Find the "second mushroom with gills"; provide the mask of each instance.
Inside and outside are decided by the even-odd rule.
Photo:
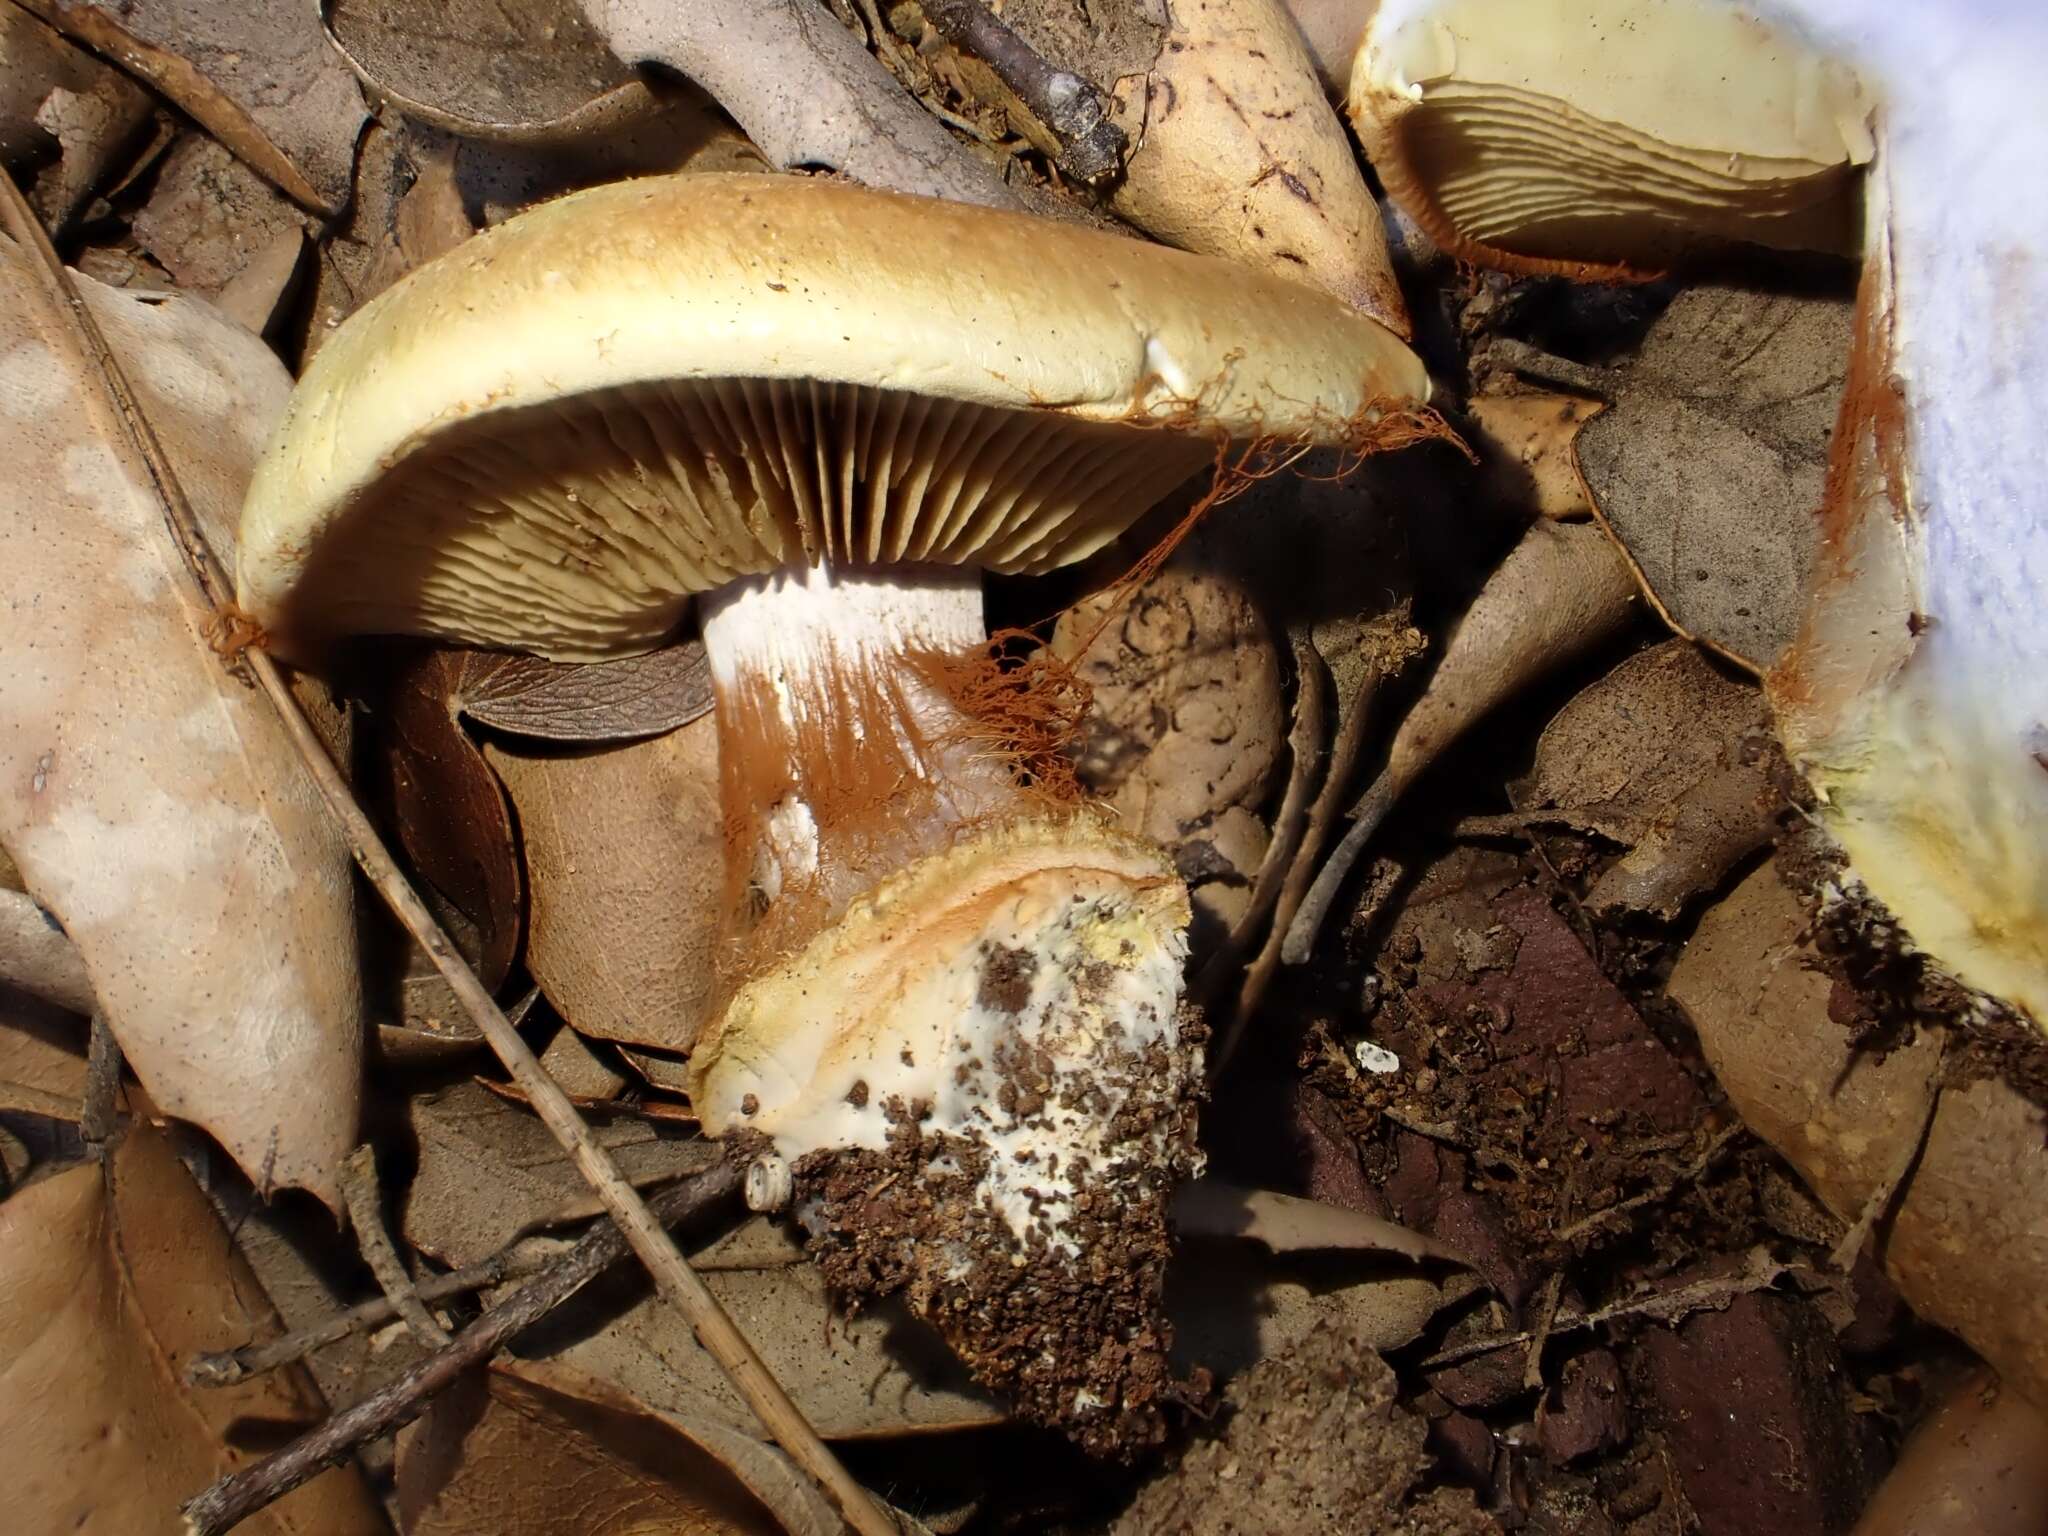
[[[857,1293],[902,1290],[984,1380],[1099,1451],[1149,1443],[1172,1391],[1160,1305],[1168,1194],[1191,1169],[1201,1035],[1179,1006],[1188,898],[1163,852],[1048,791],[1006,747],[1034,703],[991,681],[979,572],[1039,573],[1092,554],[1212,457],[1220,440],[1264,437],[1365,449],[1418,436],[1425,371],[1390,331],[1316,291],[1210,260],[1051,222],[792,177],[730,175],[623,182],[543,205],[423,268],[365,307],[327,342],[303,380],[247,499],[240,570],[242,602],[289,655],[316,660],[351,633],[405,632],[587,661],[657,646],[696,608],[714,676],[726,845],[726,974],[689,1066],[694,1106],[710,1135],[749,1135],[792,1167],[796,1208],[833,1283]]]

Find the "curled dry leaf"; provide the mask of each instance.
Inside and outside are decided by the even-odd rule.
[[[557,1010],[582,1034],[680,1052],[688,1050],[712,1002],[724,865],[716,721],[707,716],[668,734],[626,746],[566,752],[487,742],[484,752],[517,807],[531,906],[525,964]]]
[[[472,721],[518,737],[566,743],[614,743],[660,735],[709,714],[713,704],[710,673],[702,643],[691,639],[639,655],[583,664],[559,664],[521,653],[465,651],[451,691],[451,706]]]
[[[319,213],[338,213],[348,201],[355,143],[367,114],[356,82],[332,50],[311,5],[251,6],[235,0],[21,0],[39,18],[125,68],[177,105],[243,161],[297,202]]]
[[[355,1139],[361,1028],[349,859],[294,750],[267,704],[231,676],[207,640],[213,615],[197,605],[150,481],[127,459],[113,409],[68,326],[35,298],[23,256],[0,244],[0,443],[15,499],[0,526],[6,668],[0,674],[0,713],[12,727],[0,747],[0,832],[32,892],[77,945],[97,998],[135,1071],[164,1110],[206,1126],[261,1185],[299,1185],[330,1196],[334,1171]],[[251,464],[290,387],[282,368],[258,340],[192,299],[142,301],[80,278],[77,285],[130,376],[210,539],[225,554]]]
[[[1811,514],[1822,502],[1829,443],[1842,396],[1852,334],[1852,306],[1846,301],[1700,286],[1680,293],[1651,327],[1611,407],[1577,434],[1576,458],[1597,513],[1628,551],[1650,596],[1673,628],[1759,671],[1772,665],[1798,630],[1820,532]]]
[[[1352,824],[1319,872],[1289,927],[1281,954],[1289,965],[1304,962],[1339,887],[1383,819],[1430,763],[1484,715],[1524,687],[1618,633],[1637,610],[1634,579],[1616,546],[1597,527],[1538,521],[1529,530],[1486,583],[1450,637],[1431,680],[1396,732],[1381,772],[1352,811]]]
[[[479,653],[452,648],[423,649],[400,663],[390,676],[383,718],[388,736],[373,768],[373,791],[389,805],[401,847],[439,898],[437,913],[488,988],[503,984],[518,953],[524,918],[525,888],[511,812],[498,779],[459,720],[461,688]]]
[[[230,1347],[277,1323],[268,1302],[165,1138],[138,1124],[122,1139],[109,1165],[87,1164],[47,1178],[0,1204],[0,1372],[0,1471],[11,1529],[115,1536],[165,1529],[179,1504],[218,1476],[255,1459],[240,1438],[250,1426],[302,1425],[321,1416],[324,1407],[303,1374],[289,1369],[226,1388],[200,1391],[185,1387],[182,1368],[198,1352]],[[371,1536],[386,1526],[354,1470],[336,1468],[253,1518],[241,1528],[265,1536]]]
[[[1413,1260],[1455,1257],[1433,1239],[1398,1224],[1361,1211],[1270,1191],[1244,1189],[1203,1177],[1183,1186],[1175,1195],[1172,1214],[1179,1232],[1214,1237],[1239,1237],[1260,1242],[1275,1254],[1320,1250],[1372,1251],[1394,1253]]]
[[[328,33],[373,100],[388,104],[415,120],[470,138],[539,145],[573,140],[660,112],[661,99],[616,59],[590,25],[576,0],[522,0],[514,6],[487,0],[413,0],[322,0],[321,10]]]
[[[1883,1057],[1856,1050],[1849,1030],[1829,1016],[1833,985],[1803,939],[1807,913],[1768,863],[1703,916],[1666,987],[1696,1028],[1703,1052],[1746,1124],[1787,1158],[1837,1218],[1855,1225],[1926,1140],[1871,1238],[1886,1269],[1914,1311],[1961,1336],[2036,1406],[2048,1405],[2048,1212],[2039,1195],[2048,1185],[2048,1149],[2041,1111],[1999,1080],[1942,1088],[1928,1123],[1928,1096],[1936,1083],[1943,1042],[1938,1029]]]
[[[153,105],[147,93],[119,71],[75,47],[37,19],[11,4],[0,10],[0,158],[27,189],[32,206],[51,231],[63,233],[150,121]]]
[[[1574,697],[1545,727],[1530,775],[1509,788],[1518,811],[1540,825],[1547,810],[1559,811],[1558,823],[1620,845],[1627,851],[1594,882],[1585,904],[1596,913],[1641,913],[1669,922],[1691,899],[1716,889],[1737,863],[1770,841],[1778,799],[1770,778],[1777,757],[1760,691],[1717,671],[1688,641],[1673,639],[1630,657]]]
[[[773,1448],[717,1425],[702,1433],[686,1419],[652,1413],[617,1391],[563,1367],[513,1361],[463,1379],[402,1436],[397,1481],[401,1523],[408,1536],[547,1536],[566,1531],[677,1536],[821,1536],[843,1528],[821,1496]]]

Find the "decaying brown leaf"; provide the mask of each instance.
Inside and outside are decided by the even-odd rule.
[[[665,733],[709,714],[713,706],[709,667],[701,641],[687,640],[638,656],[585,664],[560,664],[524,654],[470,650],[452,652],[461,661],[451,686],[450,706],[471,721],[512,735],[542,741],[594,744],[632,741]]]
[[[153,487],[128,457],[112,407],[64,320],[43,307],[20,253],[0,241],[0,453],[18,493],[0,524],[6,669],[0,669],[0,715],[7,719],[0,832],[33,894],[61,923],[82,957],[96,997],[140,1079],[165,1111],[204,1124],[261,1185],[299,1185],[331,1195],[334,1170],[352,1143],[360,1086],[360,1014],[349,857],[273,711],[230,675],[209,641],[213,616],[192,596]],[[262,343],[194,299],[138,299],[80,278],[79,288],[131,378],[211,541],[230,540],[249,468],[288,392],[289,379]]]
[[[832,1299],[819,1272],[784,1229],[766,1218],[753,1218],[691,1257],[719,1301],[743,1323],[778,1381],[821,1434],[832,1439],[877,1437],[998,1422],[1004,1407],[977,1389],[937,1335],[890,1302],[847,1317]],[[529,1336],[523,1349],[599,1377],[655,1411],[747,1428],[751,1421],[741,1401],[677,1315],[640,1285],[606,1282],[608,1314],[603,1326],[551,1341]]]
[[[571,141],[659,113],[662,99],[617,60],[590,27],[577,0],[524,0],[513,6],[489,0],[433,0],[433,4],[391,0],[322,0],[324,22],[337,48],[372,97],[416,120],[469,138],[535,144]]]
[[[484,752],[517,807],[530,901],[526,965],[555,1008],[583,1034],[672,1051],[688,1051],[713,1000],[717,937],[724,876],[724,838],[719,796],[717,723],[709,715],[663,736],[625,746],[579,751],[541,750],[489,741]]]
[[[1804,908],[1767,863],[1703,916],[1666,989],[1697,1029],[1702,1050],[1746,1124],[1787,1158],[1837,1218],[1853,1225],[1865,1216],[1872,1198],[1907,1170],[1871,1240],[1899,1291],[1920,1315],[1956,1332],[2036,1405],[2048,1404],[2048,1204],[2048,1144],[2041,1111],[1999,1080],[1943,1088],[1928,1120],[1942,1049],[1939,1029],[1924,1030],[1914,1043],[1883,1056],[1855,1050],[1849,1030],[1829,1016],[1834,983],[1813,964]]]
[[[268,1303],[164,1137],[138,1125],[123,1139],[109,1166],[83,1165],[35,1184],[0,1205],[0,1423],[0,1472],[10,1529],[122,1536],[169,1529],[178,1505],[217,1476],[254,1458],[243,1437],[320,1417],[323,1407],[303,1375],[289,1370],[203,1393],[184,1386],[181,1369],[195,1353],[234,1345],[275,1321]],[[373,1501],[353,1470],[332,1470],[242,1527],[269,1536],[370,1536],[386,1527]]]
[[[590,1218],[598,1208],[576,1166],[532,1113],[470,1081],[407,1102],[407,1118],[416,1150],[417,1170],[400,1209],[404,1235],[410,1243],[454,1267],[475,1261],[503,1247],[523,1233]],[[717,1157],[709,1142],[665,1136],[643,1120],[622,1119],[591,1128],[628,1180],[639,1186],[665,1182],[700,1170]]]
[[[0,8],[0,158],[28,190],[31,203],[49,228],[63,233],[150,121],[153,105],[147,93],[117,70],[68,43],[59,34],[11,3]]]
[[[85,1022],[33,997],[0,989],[0,1107],[76,1120],[85,1089],[87,1029]]]
[[[355,142],[367,114],[355,79],[330,47],[311,6],[250,6],[234,0],[19,0],[42,20],[125,68],[175,103],[238,157],[294,200],[317,213],[336,213],[348,200]]]
[[[499,781],[458,719],[460,690],[471,654],[448,647],[416,651],[390,674],[384,715],[386,746],[372,770],[372,792],[390,808],[398,840],[416,870],[440,897],[438,915],[488,988],[503,984],[518,953],[524,919],[525,887],[511,812]]]
[[[602,1382],[560,1365],[510,1361],[466,1381],[441,1399],[403,1440],[398,1479],[401,1519],[408,1536],[546,1536],[571,1530],[607,1536],[825,1536],[843,1527],[821,1496],[774,1448],[722,1426],[654,1413]]]
[[[1681,292],[1650,329],[1611,408],[1586,426],[1577,439],[1578,463],[1596,510],[1634,559],[1644,585],[1675,629],[1759,670],[1769,667],[1798,630],[1815,549],[1828,450],[1850,354],[1852,305],[1845,299],[1802,298],[1702,286]]]
[[[1510,788],[1518,810],[1535,822],[1554,809],[1561,824],[1622,846],[1627,852],[1597,879],[1585,901],[1595,913],[1643,913],[1669,922],[1689,901],[1716,889],[1734,865],[1769,842],[1774,827],[1769,721],[1759,690],[1719,672],[1689,641],[1674,639],[1630,657],[1574,697],[1545,727],[1530,775]]]

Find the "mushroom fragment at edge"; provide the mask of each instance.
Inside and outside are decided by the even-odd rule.
[[[2041,358],[2048,355],[2048,118],[2038,101],[2048,62],[2048,11],[2029,0],[1634,0],[1384,0],[1364,21],[1350,92],[1353,111],[1393,195],[1467,255],[1529,270],[1626,270],[1653,256],[1742,239],[1829,250],[1833,238],[1791,239],[1793,177],[1773,189],[1753,173],[1772,154],[1820,189],[1838,166],[1864,165],[1858,342],[1832,456],[1816,577],[1800,635],[1766,680],[1780,734],[1816,792],[1853,877],[1899,919],[1912,943],[1961,981],[2048,1024],[2048,623],[2048,437],[2039,430]],[[1421,119],[1454,115],[1480,98],[1516,131],[1466,134],[1461,162],[1404,152]],[[1436,176],[1502,189],[1510,164],[1527,193],[1462,202],[1479,227],[1449,227],[1459,201]],[[1548,191],[1598,181],[1614,218],[1587,219]],[[1723,176],[1701,161],[1703,149],[1724,155]]]
[[[1158,1295],[1169,1187],[1189,1170],[1201,1047],[1179,1011],[1187,895],[1163,852],[1024,782],[990,737],[1008,722],[974,715],[957,684],[988,666],[978,569],[1039,572],[1088,556],[1212,457],[1219,438],[1262,436],[1363,448],[1406,434],[1428,386],[1420,363],[1388,330],[1319,292],[1204,258],[1026,217],[797,178],[733,175],[622,182],[546,204],[423,268],[357,313],[321,349],[259,471],[243,517],[241,599],[285,648],[313,657],[352,633],[395,630],[590,660],[661,643],[697,598],[715,688],[727,848],[725,1005],[705,1025],[690,1066],[694,1105],[709,1133],[763,1136],[793,1170],[795,1207],[822,1242],[836,1229],[833,1169],[903,1167],[936,1225],[861,1254],[862,1273],[902,1286],[984,1379],[1101,1450],[1151,1439],[1167,1382]],[[1110,1209],[1118,1242],[1150,1231],[1158,1242],[1127,1262],[1088,1250]]]

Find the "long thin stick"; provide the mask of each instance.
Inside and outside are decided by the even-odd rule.
[[[485,1312],[471,1326],[372,1395],[328,1419],[273,1454],[220,1480],[184,1506],[188,1536],[218,1536],[352,1453],[356,1447],[409,1423],[466,1370],[483,1362],[625,1255],[628,1242],[615,1223],[604,1221],[518,1292]],[[690,1180],[662,1191],[654,1200],[660,1221],[672,1223],[702,1212],[736,1192],[743,1173],[729,1157]]]
[[[565,1148],[650,1273],[777,1442],[823,1489],[860,1536],[897,1536],[897,1528],[826,1447],[624,1177],[461,956],[404,875],[305,716],[275,662],[259,647],[241,652],[249,673],[270,700],[359,866],[405,928],[430,958],[549,1130]],[[108,344],[12,178],[0,168],[0,211],[13,236],[41,256],[37,270],[50,302],[70,319],[91,355],[123,428],[129,468],[153,482],[187,569],[207,605],[225,618],[235,614],[231,587],[207,545],[169,462]]]

